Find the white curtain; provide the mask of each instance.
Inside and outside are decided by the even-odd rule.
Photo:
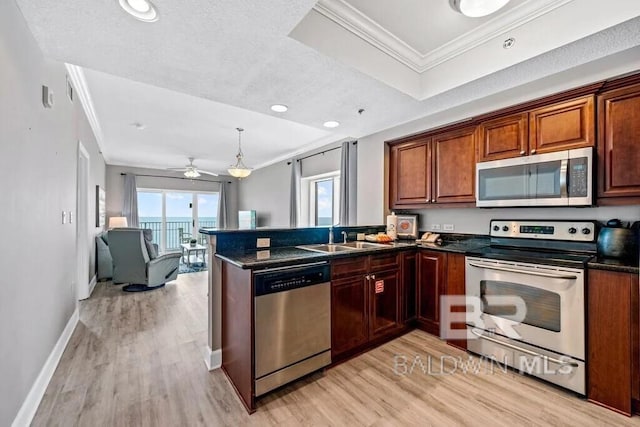
[[[219,187],[219,197],[217,217],[217,228],[222,229],[226,229],[229,225],[229,216],[227,200],[226,191],[226,182],[220,182]]]
[[[126,174],[124,177],[124,191],[122,216],[126,217],[128,226],[131,227],[138,228],[139,226],[137,195],[136,176],[131,174]]]
[[[301,161],[292,158],[291,163],[292,168],[291,171],[290,202],[290,227],[296,227],[299,225],[300,217],[300,197],[301,175]]]
[[[357,141],[347,141],[342,144],[341,156],[340,179],[340,191],[339,216],[340,220],[339,224],[343,226],[351,225],[355,225],[357,221]]]

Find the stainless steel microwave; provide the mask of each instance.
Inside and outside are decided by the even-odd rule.
[[[580,149],[576,149],[480,163],[476,164],[476,206],[481,207],[549,206],[592,206],[593,174],[593,147]]]

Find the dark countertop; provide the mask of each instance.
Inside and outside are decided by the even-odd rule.
[[[367,255],[394,250],[396,251],[417,248],[462,254],[489,245],[489,239],[482,237],[473,237],[447,236],[441,244],[417,244],[411,240],[397,242],[377,248],[371,248],[333,253],[325,253],[309,251],[295,247],[282,247],[270,248],[262,250],[232,251],[214,254],[218,258],[244,269],[258,269],[279,267],[303,263],[324,261],[339,258]]]
[[[332,253],[325,253],[317,252],[291,247],[266,248],[262,250],[255,250],[240,252],[216,253],[214,256],[244,269],[258,269],[279,267],[304,263],[324,261],[332,259],[374,254],[382,252],[406,250],[417,247],[415,243],[396,242],[383,247],[362,249]]]
[[[283,232],[299,231],[301,232],[308,231],[325,230],[328,234],[329,226],[319,226],[315,227],[265,227],[247,228],[225,229],[206,227],[201,228],[197,231],[201,234],[212,235],[224,234],[247,233]],[[362,226],[333,226],[333,230],[351,229],[355,230],[364,229],[385,227],[380,225],[366,225]]]
[[[591,269],[606,270],[619,272],[623,272],[635,274],[640,274],[639,262],[638,258],[625,260],[621,259],[606,258],[597,256],[588,262],[587,266]]]

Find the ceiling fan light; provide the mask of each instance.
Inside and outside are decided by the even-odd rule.
[[[496,12],[507,4],[510,0],[450,0],[450,4],[453,9],[462,14],[469,17],[481,17],[489,15]]]
[[[188,178],[196,178],[201,176],[201,175],[197,170],[193,169],[189,169],[184,172],[184,176]]]
[[[148,0],[118,0],[121,7],[128,13],[135,18],[141,21],[146,22],[153,22],[157,21],[159,17],[158,12],[154,5]]]

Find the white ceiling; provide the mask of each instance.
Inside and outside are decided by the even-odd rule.
[[[155,167],[180,167],[190,155],[203,170],[222,171],[233,162],[238,139],[235,127],[244,127],[243,146],[248,166],[259,167],[318,146],[348,137],[359,137],[519,85],[539,79],[548,73],[560,72],[640,44],[640,19],[623,24],[625,33],[610,27],[640,15],[640,2],[633,0],[598,1],[594,0],[561,0],[562,6],[545,12],[518,26],[514,19],[550,0],[514,0],[508,8],[489,18],[477,19],[465,18],[451,11],[446,0],[348,0],[321,0],[325,3],[347,5],[404,44],[424,57],[463,39],[467,45],[429,71],[428,79],[415,80],[416,72],[356,34],[318,12],[314,0],[246,0],[224,1],[196,0],[154,0],[161,18],[153,24],[142,23],[123,13],[116,0],[89,2],[82,0],[15,0],[45,55],[83,68],[87,87],[90,93],[103,151],[109,164]],[[502,43],[501,29],[509,27],[518,30],[516,51],[496,50],[491,40]],[[585,37],[598,32],[608,42],[591,48]],[[274,103],[286,103],[291,109],[282,115],[268,109]],[[332,131],[322,127],[323,121],[338,120],[343,125]],[[473,46],[474,34],[480,34],[484,43]],[[135,121],[146,125],[141,131],[130,125]],[[558,46],[566,45],[561,57],[557,56]],[[575,20],[561,21],[570,12]],[[359,107],[366,110],[362,117],[356,113]],[[519,72],[511,72],[516,63]]]

